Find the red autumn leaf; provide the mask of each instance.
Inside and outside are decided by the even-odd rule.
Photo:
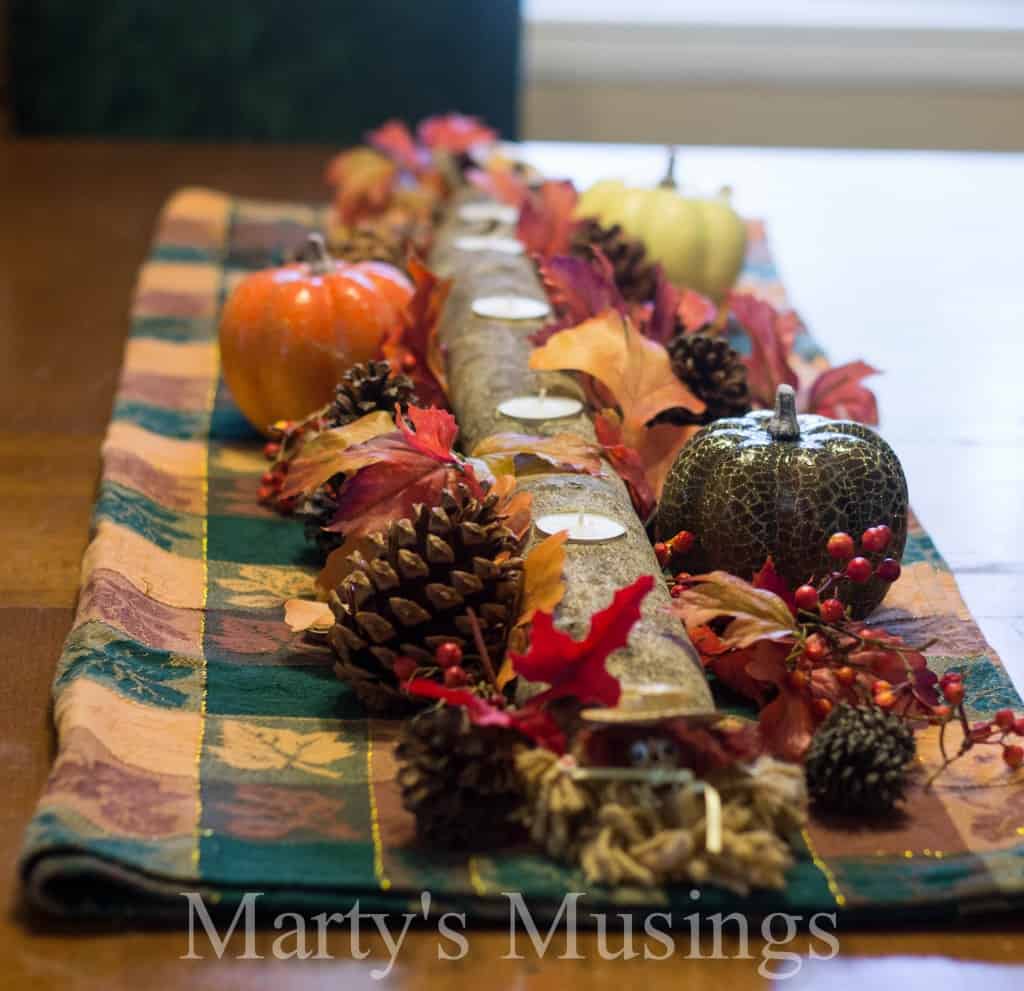
[[[478,145],[495,143],[498,139],[497,133],[475,117],[454,113],[431,116],[421,121],[417,128],[417,135],[420,141],[429,148],[442,150],[455,154],[461,154]]]
[[[682,293],[666,278],[662,267],[658,265],[656,269],[656,280],[653,304],[641,328],[646,337],[666,346],[676,332],[676,319]]]
[[[732,293],[727,305],[751,341],[751,354],[743,359],[748,371],[748,385],[755,402],[764,407],[773,407],[778,385],[785,383],[796,389],[798,382],[796,374],[790,366],[789,358],[799,323],[794,313],[779,314],[771,304],[752,295]]]
[[[508,712],[492,705],[482,698],[465,689],[450,689],[432,680],[420,678],[409,681],[404,688],[407,693],[414,696],[442,700],[447,704],[465,708],[472,724],[480,726],[491,726],[508,727],[512,726],[512,718]]]
[[[602,410],[595,414],[593,421],[596,435],[606,457],[627,488],[634,508],[641,520],[645,521],[651,516],[657,504],[654,492],[647,479],[643,462],[637,450],[622,443],[622,434],[621,423],[617,415],[608,410]]]
[[[528,253],[545,257],[567,254],[574,224],[573,213],[578,197],[574,186],[569,180],[559,181],[546,181],[526,199],[522,205],[516,233]]]
[[[855,361],[843,365],[829,368],[821,372],[801,397],[801,407],[805,412],[818,414],[835,419],[847,419],[871,425],[878,424],[878,410],[876,397],[872,391],[862,384],[862,380],[870,375],[879,374],[878,370],[862,361]]]
[[[654,585],[654,577],[643,574],[631,585],[617,591],[610,605],[592,616],[590,630],[586,638],[580,642],[555,628],[552,613],[539,612],[534,616],[529,651],[524,655],[514,654],[512,660],[514,671],[528,680],[548,683],[551,687],[533,699],[534,704],[539,705],[564,697],[574,697],[581,703],[594,702],[609,706],[617,705],[621,691],[619,681],[605,669],[607,658],[615,650],[626,645],[630,631],[640,617],[640,603]]]
[[[423,148],[417,144],[405,123],[398,119],[391,119],[367,134],[366,139],[370,145],[394,161],[401,167],[411,172],[415,173],[429,163],[429,156]]]
[[[391,204],[398,176],[398,170],[393,162],[373,149],[366,147],[357,147],[341,152],[328,163],[325,180],[335,189],[335,207],[342,222],[351,225],[363,218],[381,213]]]
[[[694,332],[714,322],[717,316],[717,308],[712,300],[698,292],[687,288],[683,290],[676,312],[680,322],[686,332]]]
[[[774,564],[773,558],[769,555],[761,569],[754,575],[752,583],[755,588],[769,591],[775,594],[785,602],[795,617],[797,613],[794,590],[790,588],[789,584],[777,571]]]
[[[558,754],[565,754],[567,742],[565,733],[553,717],[531,699],[523,708],[512,713],[513,725],[518,731],[531,739],[539,746]]]
[[[475,498],[483,497],[484,493],[472,467],[451,449],[457,430],[454,419],[449,413],[436,409],[422,410],[410,406],[410,412],[416,432],[403,422],[400,430],[339,452],[332,464],[336,472],[343,472],[348,476],[339,493],[339,509],[327,530],[344,533],[349,540],[383,528],[394,520],[410,516],[416,503],[437,504],[443,491],[464,485]]]
[[[452,285],[452,279],[441,279],[413,256],[407,262],[416,288],[400,322],[389,331],[382,344],[382,352],[396,372],[402,371],[412,379],[421,400],[439,408],[447,408],[447,382],[444,367],[444,357],[438,334],[438,322]]]
[[[612,267],[605,254],[597,249],[591,259],[568,255],[560,255],[540,260],[538,270],[556,319],[529,338],[535,346],[541,346],[555,334],[564,329],[575,326],[608,310],[626,313],[626,305],[615,282]]]

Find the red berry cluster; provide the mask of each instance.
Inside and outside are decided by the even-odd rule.
[[[464,653],[462,647],[454,641],[446,641],[437,646],[434,656],[435,666],[427,665],[422,667],[412,658],[406,655],[399,656],[392,664],[392,670],[402,687],[417,677],[429,678],[440,674],[446,688],[453,689],[473,688],[471,675],[463,666]],[[504,706],[506,700],[503,694],[496,689],[486,698],[494,706]]]
[[[827,542],[827,549],[830,556],[838,562],[845,562],[844,571],[834,573],[858,584],[866,583],[873,575],[890,584],[899,578],[901,571],[899,560],[887,556],[875,568],[864,554],[881,554],[890,545],[892,538],[892,530],[885,524],[870,527],[863,532],[860,539],[861,554],[857,554],[857,550],[853,536],[843,532],[834,533]]]
[[[998,745],[1002,751],[1002,757],[1007,766],[1014,770],[1024,765],[1024,747],[1017,743],[1007,742],[1010,737],[1024,737],[1024,716],[1017,716],[1010,708],[999,709],[989,721],[978,721],[967,725],[962,710],[964,692],[961,674],[950,671],[940,679],[940,686],[946,699],[959,710],[957,714],[964,722],[966,727],[964,741],[960,749],[961,754],[976,744]]]
[[[265,444],[263,450],[264,456],[272,462],[271,467],[261,476],[258,500],[284,514],[292,513],[298,501],[295,497],[281,498],[280,493],[284,485],[291,461],[309,434],[319,431],[323,425],[318,413],[302,421],[280,421],[272,427],[272,439]]]
[[[663,568],[668,566],[674,557],[684,555],[692,548],[695,541],[694,534],[685,530],[681,530],[668,541],[659,541],[654,544],[654,549],[658,562]]]

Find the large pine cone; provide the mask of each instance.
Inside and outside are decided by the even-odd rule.
[[[522,805],[523,796],[514,758],[524,739],[515,731],[501,727],[472,725],[464,708],[444,706],[421,712],[405,724],[395,753],[400,766],[397,775],[404,807],[415,816],[418,839],[432,847],[484,849],[509,841],[519,830],[517,814]]]
[[[586,218],[579,223],[574,230],[570,245],[571,254],[588,258],[593,248],[599,248],[611,263],[616,284],[623,297],[628,301],[642,302],[653,299],[657,282],[656,266],[647,260],[645,249],[641,241],[629,238],[618,224],[606,228],[594,218]]]
[[[658,419],[681,425],[703,425],[722,418],[743,416],[751,410],[746,368],[740,356],[723,336],[699,333],[676,334],[667,345],[674,373],[696,396],[705,402],[706,410],[699,415],[681,408],[666,412]]]
[[[876,707],[853,707],[843,702],[833,710],[812,739],[805,766],[809,795],[822,811],[848,815],[877,816],[890,812],[905,793],[908,765],[917,753],[914,734],[905,721]]]
[[[460,488],[458,494],[445,493],[438,507],[417,506],[413,518],[399,520],[371,537],[375,550],[369,560],[357,553],[350,558],[355,568],[329,597],[336,621],[329,638],[338,658],[334,672],[349,683],[370,713],[397,714],[419,708],[424,702],[404,694],[391,667],[399,656],[411,657],[428,677],[435,672],[434,651],[440,644],[451,640],[463,648],[463,664],[472,685],[484,680],[485,668],[474,640],[469,610],[475,614],[491,663],[500,665],[516,614],[522,579],[522,560],[512,556],[498,563],[498,555],[515,553],[517,540],[496,511],[498,499],[493,494],[479,501]]]

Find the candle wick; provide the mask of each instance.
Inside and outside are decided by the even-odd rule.
[[[577,522],[578,529],[582,532],[585,528],[585,516],[583,511],[578,513]]]
[[[539,398],[542,403],[546,397],[547,389],[545,388],[541,388],[539,391]]]

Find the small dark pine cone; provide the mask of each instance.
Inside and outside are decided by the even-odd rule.
[[[516,749],[524,744],[521,736],[511,729],[493,726],[483,727],[472,724],[464,708],[444,706],[423,711],[405,723],[395,752],[399,765],[397,776],[405,809],[415,816],[418,840],[430,846],[454,849],[479,849],[495,847],[513,838],[517,834],[516,813],[524,802],[514,761]]]
[[[809,795],[820,810],[836,814],[875,817],[889,813],[904,796],[909,765],[916,753],[914,734],[905,721],[874,706],[855,707],[842,703],[833,710],[814,735],[806,760],[805,768]]]
[[[743,416],[751,410],[746,368],[740,356],[722,336],[699,333],[675,335],[667,345],[674,373],[694,394],[706,404],[706,410],[699,415],[681,408],[667,411],[658,418],[660,422],[670,422],[679,425],[703,425],[722,418]]]
[[[629,238],[618,224],[606,228],[593,218],[586,218],[577,225],[573,233],[570,246],[571,253],[581,257],[589,257],[593,248],[600,248],[611,264],[616,284],[623,297],[628,301],[643,302],[654,298],[656,286],[656,266],[647,260],[645,249],[641,241]]]
[[[344,541],[344,535],[323,529],[333,521],[338,507],[337,490],[344,481],[344,474],[339,474],[318,489],[302,504],[295,510],[294,516],[302,522],[306,539],[315,546],[321,558],[324,559]]]
[[[485,680],[484,663],[475,644],[469,610],[475,614],[492,665],[500,665],[514,621],[522,582],[522,560],[513,556],[497,563],[498,555],[516,553],[518,541],[497,511],[497,496],[490,495],[478,501],[461,488],[456,494],[444,493],[440,506],[417,506],[412,518],[399,520],[369,538],[375,549],[368,560],[357,552],[350,557],[353,569],[329,597],[335,620],[329,639],[337,655],[335,674],[349,683],[367,710],[374,714],[399,715],[428,704],[403,692],[392,667],[397,657],[407,656],[426,669],[434,665],[434,651],[443,642],[454,641],[464,650],[462,664],[472,685]]]
[[[374,228],[356,228],[333,238],[329,246],[330,252],[334,258],[353,263],[365,261],[381,261],[386,262],[398,268],[403,268],[405,259],[405,244],[403,239],[398,237],[389,237]]]
[[[324,413],[324,430],[344,426],[364,416],[377,411],[383,411],[393,414],[397,404],[404,413],[409,405],[419,405],[412,380],[404,374],[392,375],[390,364],[384,360],[373,360],[355,365],[346,372],[335,390],[335,397]]]

